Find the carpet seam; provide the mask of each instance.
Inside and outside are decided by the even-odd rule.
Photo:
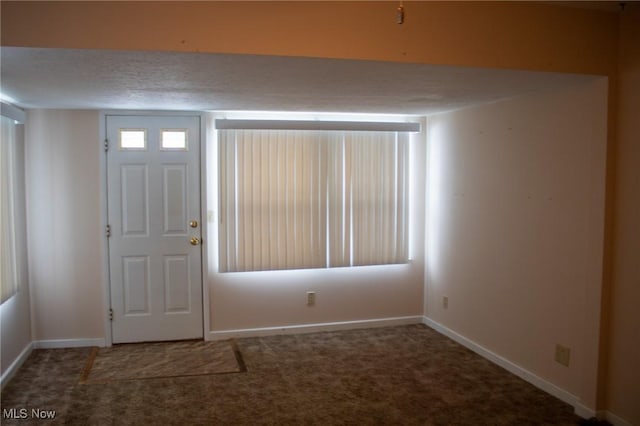
[[[79,384],[87,384],[88,377],[91,371],[94,362],[97,356],[99,349],[98,347],[92,347],[89,357],[86,362],[81,373],[81,378],[80,376]]]
[[[245,363],[236,341],[232,338],[233,339],[229,339],[230,344],[232,348],[235,358],[240,370],[239,372],[243,373],[248,371]]]

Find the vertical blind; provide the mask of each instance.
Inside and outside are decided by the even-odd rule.
[[[219,130],[220,188],[220,271],[225,272],[336,267],[381,264],[404,263],[408,260],[407,222],[408,208],[408,135],[402,132],[384,131],[247,130]]]
[[[0,115],[0,125],[1,129],[0,140],[0,283],[0,302],[3,302],[16,292],[17,286],[17,276],[14,215],[14,191],[16,184],[15,172],[16,162],[15,156],[16,142],[16,127],[13,120]]]

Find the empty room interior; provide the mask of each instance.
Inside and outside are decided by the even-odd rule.
[[[439,388],[422,407],[430,380],[447,384],[447,378],[429,376],[430,357],[447,368],[450,351],[485,372],[500,366],[501,381],[516,378],[529,388],[520,398],[523,412],[535,411],[538,398],[551,398],[569,407],[569,423],[596,417],[615,425],[640,425],[640,2],[236,1],[161,2],[1,1],[1,10],[2,179],[1,240],[2,303],[0,307],[3,422],[38,415],[21,409],[57,409],[60,422],[100,424],[109,414],[99,408],[106,392],[127,394],[153,385],[155,379],[91,384],[102,351],[160,341],[227,344],[238,371],[188,382],[188,376],[158,380],[158,392],[199,393],[223,390],[226,406],[188,419],[196,423],[379,424],[484,424],[460,412],[491,410],[486,424],[521,424],[516,401],[492,399],[491,384],[483,385],[485,405],[463,407],[464,390]],[[327,395],[313,394],[316,384],[285,403],[267,395],[249,409],[232,398],[261,377],[280,390],[272,372],[286,364],[298,373],[278,375],[283,386],[325,380]],[[376,383],[351,385],[335,376],[356,367],[379,374],[396,355],[411,373],[394,364],[386,395],[374,394]],[[70,384],[45,381],[59,372],[35,365],[57,357],[78,361]],[[67,396],[84,390],[96,408],[84,418]],[[64,384],[66,408],[32,405]],[[335,374],[327,367],[309,367],[329,352],[335,356]],[[264,407],[309,407],[286,415]],[[28,380],[44,381],[42,398],[28,386]],[[271,359],[285,348],[292,358]],[[515,417],[499,412],[512,403]],[[378,346],[393,341],[398,353]],[[312,413],[314,397],[324,413]],[[526,424],[545,423],[541,414]]]

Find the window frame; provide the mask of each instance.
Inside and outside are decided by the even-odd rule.
[[[278,267],[238,269],[230,266],[224,246],[227,242],[226,233],[225,188],[223,142],[221,136],[221,131],[228,130],[295,130],[353,132],[387,132],[392,131],[397,135],[403,135],[407,132],[420,132],[420,123],[412,122],[357,122],[337,121],[269,120],[239,120],[217,119],[214,124],[217,131],[219,148],[218,157],[218,179],[220,219],[218,226],[219,243],[218,258],[220,272],[248,272],[264,270],[284,270],[307,269],[311,266],[303,265],[288,267]],[[329,252],[330,242],[330,228],[324,229],[324,237],[327,241],[322,265],[315,265],[310,268],[322,268],[345,267],[407,263],[410,259],[409,254],[410,250],[409,245],[410,233],[409,226],[410,208],[409,189],[410,137],[405,137],[403,144],[406,148],[402,160],[402,167],[407,168],[404,175],[403,213],[404,227],[402,235],[402,252],[400,256],[401,260],[378,262],[370,263],[354,262],[352,255],[347,262],[334,263]],[[324,176],[326,188],[330,179],[326,170]]]
[[[8,278],[4,276],[7,272],[0,266],[0,275],[2,275],[3,286],[0,292],[0,304],[5,303],[17,294],[20,288],[20,284],[23,278],[21,268],[24,261],[21,257],[21,253],[18,246],[18,240],[25,241],[21,231],[17,226],[17,208],[24,208],[24,194],[17,193],[23,181],[18,174],[24,174],[24,164],[21,168],[18,163],[18,145],[24,143],[24,131],[23,127],[26,120],[25,112],[14,106],[0,101],[0,114],[3,119],[13,121],[15,136],[11,142],[16,145],[3,150],[10,156],[8,163],[9,170],[7,172],[9,177],[8,196],[9,205],[7,206],[9,215],[7,226],[12,230],[8,233],[2,232],[5,237],[9,234],[9,242],[0,241],[0,244],[7,245],[9,249],[9,253],[5,260],[10,263],[8,269],[11,276]],[[11,280],[8,286],[6,280]]]

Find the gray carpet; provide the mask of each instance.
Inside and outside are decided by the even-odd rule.
[[[56,416],[51,424],[98,425],[206,425],[565,425],[575,425],[580,421],[570,406],[536,388],[422,324],[374,329],[239,339],[237,345],[246,366],[247,372],[226,374],[119,381],[96,385],[78,384],[92,348],[35,350],[2,393],[2,408],[55,410]],[[41,419],[12,420],[4,418],[2,424],[42,424]]]

